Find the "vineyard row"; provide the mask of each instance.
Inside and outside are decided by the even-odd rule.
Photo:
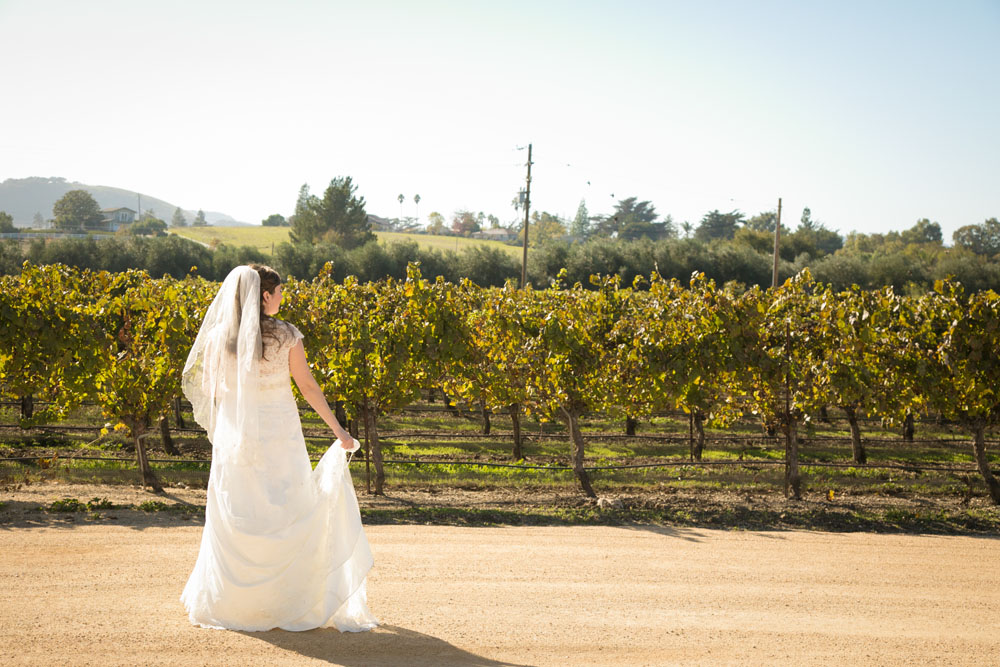
[[[802,272],[774,290],[717,285],[697,274],[686,284],[652,275],[644,285],[622,286],[616,277],[593,277],[590,288],[556,283],[544,289],[490,288],[428,280],[411,264],[406,279],[367,283],[334,280],[331,266],[312,281],[288,281],[280,315],[302,330],[314,376],[345,417],[362,426],[376,472],[375,493],[384,491],[384,472],[378,425],[381,416],[411,404],[429,389],[441,390],[453,399],[510,417],[513,429],[511,458],[521,459],[522,417],[561,422],[569,434],[571,466],[585,494],[595,495],[584,463],[585,439],[579,426],[582,414],[599,413],[632,420],[678,410],[689,416],[695,439],[692,455],[700,459],[706,425],[722,426],[750,417],[785,441],[785,489],[788,496],[801,496],[797,431],[831,405],[841,409],[850,425],[854,462],[865,463],[866,455],[859,425],[864,418],[898,426],[930,412],[963,427],[970,434],[976,463],[992,499],[1000,505],[1000,485],[990,471],[984,433],[1000,412],[1000,297],[992,291],[967,294],[958,283],[942,281],[924,296],[900,295],[891,289],[834,291]],[[117,273],[82,271],[60,265],[25,265],[20,275],[0,278],[0,392],[20,402],[24,426],[56,421],[84,402],[97,403],[108,422],[132,436],[145,483],[156,485],[142,442],[150,425],[169,414],[179,396],[181,370],[204,313],[219,286],[195,276],[153,279],[140,270]]]

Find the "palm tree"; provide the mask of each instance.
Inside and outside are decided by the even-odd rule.
[[[397,198],[400,205],[400,221],[402,221],[403,215],[403,202],[405,201],[405,197],[403,194],[399,194]]]
[[[414,196],[414,200],[416,208],[416,216],[417,222],[419,225],[419,203],[421,199],[420,195],[419,194],[415,194]]]

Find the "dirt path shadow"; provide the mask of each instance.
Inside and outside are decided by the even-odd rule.
[[[365,633],[341,633],[335,629],[325,628],[302,632],[291,632],[280,630],[264,632],[240,632],[245,636],[269,643],[281,649],[308,657],[347,667],[377,664],[392,665],[407,665],[411,667],[530,667],[523,664],[503,662],[483,657],[457,647],[442,639],[397,626],[382,625],[376,631]]]

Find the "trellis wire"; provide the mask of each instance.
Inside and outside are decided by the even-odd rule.
[[[513,431],[495,431],[488,434],[455,431],[445,432],[416,432],[380,430],[380,438],[417,438],[499,440],[513,438]],[[613,433],[582,433],[583,440],[643,440],[665,442],[688,442],[689,438],[686,434],[632,435]],[[970,438],[915,438],[910,441],[903,441],[897,438],[862,437],[862,442],[866,444],[898,444],[902,442],[919,444],[967,445]],[[750,444],[783,443],[781,436],[763,436],[706,434],[706,442],[742,442]],[[54,433],[67,432],[92,432],[101,430],[103,426],[40,425],[31,427],[32,430]],[[523,439],[567,439],[570,435],[565,432],[523,432]],[[809,436],[805,442],[816,441],[850,443],[850,436]],[[170,433],[206,434],[206,430],[199,428],[184,428],[170,427]],[[304,437],[321,438],[327,436],[327,432],[303,428]],[[409,446],[434,446],[435,443],[399,443]],[[1000,439],[986,438],[986,445],[1000,445]],[[0,424],[0,428],[21,429],[19,424]]]
[[[452,414],[458,412],[460,417],[474,419],[479,418],[481,413],[478,408],[471,408],[467,405],[446,407],[441,405],[408,405],[392,410],[393,413],[411,412],[415,413],[428,412],[445,412]],[[686,420],[689,415],[681,410],[650,413],[641,417],[639,421],[647,421],[655,418],[678,419]],[[955,425],[955,423],[930,415],[914,415],[914,424]],[[614,416],[599,412],[582,413],[581,418],[615,420]],[[857,418],[858,424],[881,424],[882,420],[878,418],[865,416]],[[0,400],[0,407],[19,408],[20,402]],[[830,415],[828,423],[837,422],[848,423],[847,418],[839,415]],[[93,402],[81,402],[78,407],[101,407],[99,403]],[[52,405],[54,401],[34,400],[33,405],[38,406]],[[297,406],[300,414],[313,412],[309,406]],[[182,406],[186,412],[191,412],[190,403],[182,402]],[[490,416],[503,416],[503,413],[496,413],[489,411]],[[814,423],[824,421],[815,418]]]
[[[584,470],[595,471],[684,467],[738,466],[752,469],[757,466],[780,466],[786,463],[784,459],[768,459],[762,460],[693,461],[679,460],[640,464],[630,464],[607,466],[584,466]],[[896,469],[914,472],[952,472],[975,473],[979,470],[972,464],[966,467],[954,466],[895,464],[864,464],[817,462],[801,462],[802,468],[853,468],[871,470]],[[445,465],[479,467],[545,470],[557,472],[573,471],[572,466],[513,464],[471,461],[399,459],[387,459],[382,462],[388,464],[431,465]],[[131,457],[113,457],[79,456],[67,456],[49,457],[58,461],[69,460],[82,460],[135,463],[135,459]],[[149,463],[172,464],[210,464],[212,459],[148,459]],[[37,461],[48,457],[37,456],[9,457],[0,458],[0,463],[27,461]],[[319,457],[309,457],[312,462],[318,461]],[[363,463],[362,459],[353,463]]]

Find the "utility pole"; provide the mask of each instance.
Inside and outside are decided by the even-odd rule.
[[[527,283],[527,276],[526,272],[527,266],[528,239],[530,201],[531,168],[532,162],[532,145],[529,142],[528,151],[526,189],[524,204],[525,214],[521,280],[521,288],[523,289]]]
[[[781,219],[782,199],[779,198],[778,203],[776,223],[774,242],[773,265],[772,288],[777,288],[778,283],[779,250]]]

